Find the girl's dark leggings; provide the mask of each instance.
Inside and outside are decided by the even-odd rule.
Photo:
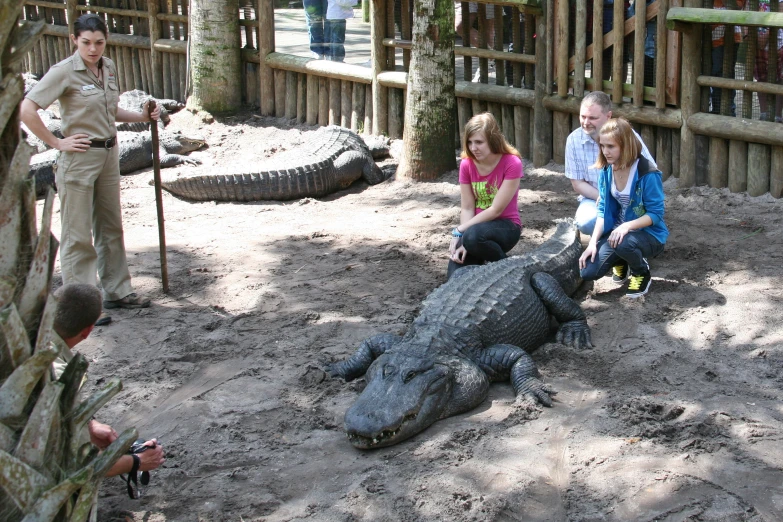
[[[497,261],[506,258],[506,252],[510,251],[518,242],[521,234],[521,227],[512,221],[504,219],[499,219],[481,223],[472,226],[463,233],[463,245],[467,252],[464,263],[460,264],[450,260],[447,273],[449,279],[455,271],[465,266],[476,265]]]

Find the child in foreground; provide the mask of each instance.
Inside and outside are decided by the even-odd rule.
[[[623,117],[607,121],[600,131],[600,152],[595,167],[602,169],[599,178],[599,198],[597,202],[597,218],[593,235],[579,260],[581,276],[584,280],[595,280],[605,275],[613,268],[613,281],[621,285],[631,277],[626,296],[634,298],[644,295],[648,292],[651,281],[648,259],[656,257],[662,252],[669,233],[664,221],[664,197],[661,172],[651,167],[648,161],[641,154],[641,144],[634,134],[631,126]]]

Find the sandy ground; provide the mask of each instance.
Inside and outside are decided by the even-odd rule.
[[[101,496],[101,520],[146,521],[327,521],[508,520],[773,521],[783,519],[783,348],[782,201],[702,188],[679,189],[675,178],[666,182],[667,216],[671,234],[665,253],[652,263],[654,278],[649,296],[634,302],[607,279],[583,286],[575,297],[587,314],[596,348],[581,351],[550,342],[533,354],[545,380],[560,390],[555,405],[527,418],[515,414],[511,385],[493,384],[488,400],[471,412],[439,422],[415,438],[389,448],[366,452],[353,449],[342,430],[342,417],[362,389],[363,380],[348,384],[326,377],[323,364],[349,356],[363,339],[378,332],[404,333],[426,295],[445,280],[447,233],[457,221],[459,194],[456,171],[430,183],[388,181],[371,188],[362,182],[324,199],[250,204],[189,203],[164,194],[171,292],[161,292],[152,172],[144,171],[122,178],[122,195],[128,257],[136,288],[154,298],[150,309],[113,312],[114,323],[98,330],[80,346],[91,362],[88,390],[117,375],[125,389],[101,411],[99,418],[120,430],[135,425],[143,436],[160,438],[169,457],[139,501],[128,500],[119,478],[105,481]],[[252,161],[298,145],[308,128],[246,115],[205,125],[187,114],[176,116],[174,125],[202,129],[210,148],[193,154],[209,164]],[[559,165],[534,170],[529,164],[519,193],[524,232],[517,254],[535,248],[554,230],[552,219],[571,216],[577,204]]]

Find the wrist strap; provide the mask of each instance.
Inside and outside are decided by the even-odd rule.
[[[464,235],[458,229],[458,227],[455,227],[452,231],[452,236],[457,237],[461,237]]]
[[[135,454],[130,454],[133,460],[133,464],[131,469],[126,480],[127,484],[127,489],[129,497],[134,500],[140,498],[140,492],[138,488],[137,474],[140,464],[140,460],[139,456]],[[132,487],[131,482],[134,482]]]

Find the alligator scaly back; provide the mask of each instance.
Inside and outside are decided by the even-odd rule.
[[[519,399],[538,401],[549,407],[554,390],[539,380],[536,367],[528,353],[547,341],[552,316],[561,324],[556,340],[579,347],[591,347],[590,333],[583,312],[570,297],[580,283],[578,261],[581,249],[578,232],[571,219],[559,223],[554,236],[533,252],[481,266],[464,267],[427,297],[422,310],[404,337],[382,333],[365,340],[353,356],[328,368],[330,374],[351,380],[364,375],[368,384],[354,405],[345,414],[345,428],[351,444],[362,449],[389,446],[417,434],[439,419],[470,410],[482,402],[492,381],[510,380]]]
[[[206,167],[168,175],[163,179],[162,188],[182,198],[198,201],[234,201],[287,200],[308,197],[321,197],[345,188],[362,176],[369,184],[377,184],[384,180],[384,175],[375,163],[368,147],[358,135],[343,127],[332,126],[321,128],[309,135],[305,143],[291,150],[283,152],[258,165],[249,165],[245,168],[229,169]]]

